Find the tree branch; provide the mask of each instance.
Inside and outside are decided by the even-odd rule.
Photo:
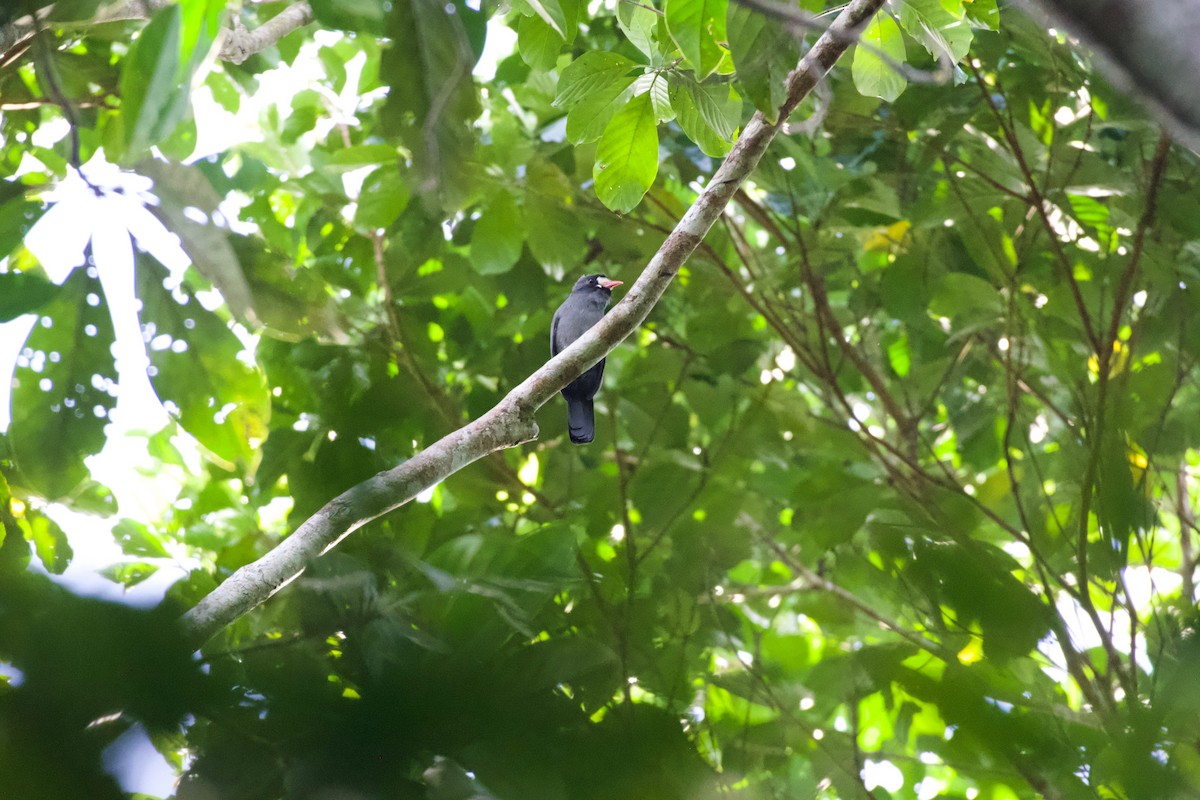
[[[241,64],[251,56],[268,48],[293,31],[313,21],[314,17],[312,9],[307,2],[297,2],[252,30],[246,29],[241,23],[239,17],[234,17],[233,28],[227,29],[218,58],[236,64]]]
[[[728,157],[661,246],[627,294],[602,321],[525,380],[485,415],[442,439],[395,468],[380,473],[338,496],[306,521],[285,541],[254,563],[242,567],[182,617],[185,631],[198,645],[297,577],[311,560],[366,523],[408,502],[417,494],[494,450],[515,446],[537,437],[534,413],[564,387],[616,347],[641,324],[759,160],[792,111],[832,67],[862,27],[882,5],[884,0],[853,0],[807,53],[787,78],[787,100],[779,110],[778,123],[770,124],[760,112],[753,115]]]

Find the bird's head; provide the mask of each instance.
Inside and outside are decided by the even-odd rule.
[[[611,294],[611,290],[615,287],[623,284],[622,281],[610,279],[601,274],[592,274],[580,277],[576,282],[573,288],[572,292],[591,291],[596,290]]]

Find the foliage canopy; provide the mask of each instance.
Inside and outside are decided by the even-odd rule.
[[[151,18],[90,24],[99,0],[56,4],[36,35],[0,58],[0,320],[36,319],[14,370],[11,425],[0,440],[0,654],[22,677],[0,684],[0,778],[14,797],[121,797],[100,752],[135,722],[182,775],[175,797],[683,798],[710,797],[1188,797],[1200,790],[1200,652],[1195,627],[1200,327],[1193,319],[1200,261],[1195,155],[1173,147],[1067,43],[992,0],[896,0],[877,15],[853,52],[808,99],[640,333],[611,354],[592,447],[570,447],[561,403],[541,410],[542,440],[492,455],[343,541],[284,591],[222,632],[193,661],[171,620],[337,495],[483,413],[546,360],[550,316],[579,273],[635,278],[756,110],[775,115],[786,75],[829,18],[822,3],[803,0],[785,21],[727,1],[458,3],[313,0],[314,21],[239,63],[215,58],[223,24],[259,29],[287,7],[202,0],[150,4]],[[128,559],[104,574],[131,587],[180,557],[194,564],[153,613],[77,598],[27,568],[61,574],[73,557],[50,503],[104,517]],[[55,193],[82,164],[97,203],[144,205],[178,240],[191,266],[170,269],[139,245],[130,275]],[[112,442],[118,372],[109,307],[133,287],[151,386],[173,420],[166,428]],[[131,516],[85,460],[106,445],[143,448],[155,471],[179,478],[160,512]],[[80,266],[56,283],[24,240],[40,224],[79,242]],[[102,183],[104,159],[149,182]]]

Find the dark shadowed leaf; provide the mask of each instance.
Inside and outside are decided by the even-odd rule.
[[[108,311],[93,267],[77,268],[52,301],[42,308],[42,314],[30,333],[13,378],[13,419],[8,435],[12,453],[31,488],[49,498],[59,498],[69,493],[89,475],[83,459],[100,451],[105,442],[104,429],[115,402],[116,373],[111,350],[113,331]]]

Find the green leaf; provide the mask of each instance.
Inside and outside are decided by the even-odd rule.
[[[65,533],[58,524],[41,512],[31,512],[25,517],[29,530],[29,537],[34,547],[35,552],[45,568],[51,574],[60,575],[64,573],[73,558],[73,552]]]
[[[185,72],[179,77],[186,78],[185,86],[190,85],[190,77],[207,56],[209,48],[215,41],[220,32],[226,0],[190,0],[180,4],[183,12],[183,23],[180,54],[180,63],[185,65]]]
[[[241,264],[225,230],[217,226],[214,221],[221,199],[207,178],[196,167],[148,159],[136,165],[138,172],[154,180],[154,191],[160,200],[159,204],[148,208],[171,232],[179,236],[181,245],[197,270],[218,289],[234,315],[240,320],[252,323],[257,319],[252,293]],[[208,219],[204,222],[196,221],[189,209],[199,210]]]
[[[573,61],[563,69],[559,79],[554,106],[569,109],[597,92],[606,90],[609,85],[622,79],[628,77],[627,87],[636,76],[630,73],[637,65],[629,59],[617,53],[602,51],[589,51]]]
[[[736,68],[737,78],[743,88],[743,94],[772,122],[776,120],[779,108],[786,99],[786,80],[789,73],[796,65],[800,57],[799,47],[794,37],[779,24],[737,3],[730,3],[728,10],[727,31],[730,51]]]
[[[938,59],[946,57],[953,63],[960,61],[967,53],[973,40],[973,32],[961,15],[953,15],[937,0],[899,0],[899,22],[906,32],[924,46],[931,56]]]
[[[241,104],[242,95],[236,83],[232,80],[222,71],[213,70],[208,73],[204,82],[209,89],[214,99],[222,109],[231,114],[236,114]]]
[[[189,113],[174,129],[166,138],[158,142],[157,149],[164,157],[174,162],[181,162],[185,160],[195,151],[198,131],[195,120]]]
[[[919,258],[900,257],[886,268],[881,280],[880,290],[885,308],[889,315],[910,325],[923,326],[928,324],[928,315],[926,311],[931,294],[929,266],[920,262]]]
[[[577,205],[573,188],[569,179],[554,165],[540,161],[531,166],[527,177],[524,207],[529,247],[536,259],[544,264],[574,268],[583,258],[587,250],[586,238],[577,213],[571,210]]]
[[[658,169],[658,139],[656,119],[649,97],[644,95],[635,98],[611,120],[598,144],[593,171],[597,196],[610,209],[623,213],[631,211],[654,182]]]
[[[181,6],[171,4],[156,12],[134,43],[125,62],[121,83],[125,151],[136,156],[153,144],[166,137],[185,113],[189,100],[188,89],[177,82],[180,65],[179,56],[183,22]]]
[[[1003,283],[1016,266],[1016,260],[1011,248],[1011,243],[1002,226],[991,217],[986,215],[978,215],[969,226],[961,226],[958,230],[959,238],[971,259],[996,283]]]
[[[1098,478],[1096,488],[1096,508],[1102,532],[1101,541],[1094,543],[1093,549],[1103,554],[1092,567],[1094,573],[1111,579],[1126,563],[1130,546],[1130,535],[1135,530],[1145,530],[1155,517],[1135,483],[1130,466],[1130,452],[1126,443],[1120,435],[1107,434],[1100,448]]]
[[[723,56],[723,48],[717,43],[724,40],[728,0],[665,0],[665,18],[670,35],[692,67],[698,79],[702,79],[715,71]]]
[[[291,112],[279,133],[281,142],[287,145],[294,145],[302,135],[314,129],[319,118],[325,114],[324,101],[320,94],[312,90],[304,90],[292,96],[291,105]]]
[[[1102,248],[1109,249],[1114,242],[1114,227],[1110,220],[1110,210],[1108,206],[1091,197],[1073,194],[1067,194],[1071,209],[1076,220],[1093,231]]]
[[[150,256],[139,252],[137,260],[137,292],[143,307],[139,314],[150,360],[150,383],[172,417],[226,469],[251,467],[259,455],[258,445],[266,437],[271,405],[262,371],[242,360],[243,345],[221,320],[203,307],[182,287],[169,291],[163,286],[168,272]]]
[[[864,95],[879,98],[891,102],[898,98],[907,85],[907,80],[900,71],[900,66],[904,63],[906,55],[901,31],[895,21],[887,13],[877,13],[861,36],[859,43],[856,47],[852,64],[852,73],[856,88]]]
[[[353,146],[334,151],[325,162],[326,168],[335,168],[339,170],[352,170],[364,166],[388,164],[399,165],[399,156],[396,149],[392,145],[377,144]]]
[[[581,15],[586,13],[586,3],[582,0],[557,0],[565,18],[565,39],[568,44],[575,43],[578,32]]]
[[[635,3],[619,3],[617,7],[617,18],[619,27],[633,45],[647,57],[653,60],[657,51],[654,42],[654,35],[660,19],[659,15],[649,8],[641,4]]]
[[[23,193],[7,199],[0,206],[0,259],[8,257],[16,248],[45,212],[47,206],[39,202],[24,199]],[[9,184],[18,188],[20,184]]]
[[[998,315],[1001,309],[1001,297],[990,283],[978,277],[965,273],[954,272],[945,275],[939,288],[929,306],[930,311],[937,315],[953,318],[980,313],[988,315]]]
[[[968,0],[964,5],[966,16],[978,26],[994,31],[999,29],[1000,18],[997,0]]]
[[[729,151],[740,120],[742,102],[731,87],[725,84],[706,86],[698,83],[685,74],[676,74],[671,76],[670,101],[676,116],[676,121],[687,136],[707,155],[715,157],[723,156]]]
[[[114,538],[125,554],[135,556],[165,558],[171,556],[163,544],[161,538],[147,526],[133,519],[124,518],[114,525],[112,531]]]
[[[116,512],[118,508],[117,500],[110,489],[106,486],[94,480],[88,480],[76,489],[71,498],[73,508],[79,512],[102,516],[110,516]]]
[[[521,17],[518,27],[518,51],[525,62],[532,68],[546,72],[555,68],[560,54],[565,43],[563,36],[538,16]]]
[[[42,276],[27,272],[0,273],[0,322],[8,322],[22,315],[38,310],[57,295],[59,288]]]
[[[699,480],[699,474],[693,470],[675,463],[665,462],[648,464],[639,469],[637,479],[630,487],[630,499],[641,514],[643,523],[651,529],[659,529],[669,521],[680,509],[691,489]]]
[[[901,377],[908,376],[911,364],[911,358],[907,336],[902,335],[887,345],[886,351],[890,365],[895,373]]]
[[[17,362],[12,389],[12,421],[8,436],[12,453],[29,486],[49,499],[65,497],[89,475],[83,459],[100,451],[105,442],[104,428],[115,403],[116,372],[111,351],[113,328],[98,280],[88,274],[95,268],[77,268],[43,311],[25,343],[25,352]]]
[[[133,587],[151,577],[159,570],[159,566],[151,563],[143,562],[125,562],[111,565],[99,571],[102,576],[115,583],[119,583],[127,588]]]
[[[566,132],[568,139],[577,144],[594,141],[600,138],[606,126],[623,103],[626,92],[638,76],[632,71],[638,66],[620,54],[591,50],[563,69],[558,85],[558,93],[553,105],[568,109]]]
[[[125,60],[121,76],[123,140],[124,152],[119,154],[128,159],[140,157],[147,148],[164,141],[191,112],[190,87],[193,72],[203,59],[218,32],[218,22],[225,0],[181,4],[170,4],[157,11],[139,35]]]
[[[463,5],[426,0],[396,0],[389,18],[388,31],[393,40],[405,45],[385,49],[381,64],[381,75],[391,87],[381,117],[384,131],[398,135],[411,152],[420,179],[419,192],[434,204],[452,208],[465,194],[475,176],[468,168],[475,145],[469,122],[478,118],[480,110],[471,71],[475,56],[468,34],[467,24],[476,22],[479,13]]]
[[[410,191],[395,165],[387,165],[379,168],[370,173],[364,181],[358,198],[355,219],[356,225],[369,230],[388,228],[403,212],[407,206],[410,198]]]
[[[478,272],[485,275],[505,273],[512,268],[520,256],[524,239],[524,227],[522,216],[509,192],[500,191],[492,200],[482,214],[473,231],[470,252],[470,258]]]
[[[650,99],[656,123],[663,123],[672,121],[675,116],[675,111],[671,106],[668,81],[667,76],[656,72],[651,72],[640,76],[634,85],[634,95],[647,95]]]
[[[565,41],[569,34],[569,24],[567,12],[558,0],[521,0],[535,12],[538,17],[542,20]]]

